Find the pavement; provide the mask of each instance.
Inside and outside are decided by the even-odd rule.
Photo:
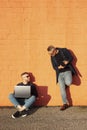
[[[60,111],[60,107],[36,107],[29,110],[29,115],[26,117],[21,117],[16,119],[12,119],[11,116],[17,110],[14,108],[0,108],[0,130],[87,130],[87,107],[77,106],[79,107],[71,107],[67,109],[64,111]]]

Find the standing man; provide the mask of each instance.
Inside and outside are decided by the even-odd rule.
[[[31,96],[28,98],[24,98],[20,97],[22,98],[15,97],[15,92],[9,95],[9,100],[13,103],[11,104],[15,104],[14,105],[17,110],[17,112],[12,115],[12,119],[13,117],[14,119],[20,117],[20,116],[24,117],[27,116],[27,111],[30,106],[35,102],[37,96],[38,96],[37,92],[36,87],[33,83],[30,82],[30,76],[28,72],[25,72],[21,74],[22,82],[17,84],[17,86],[21,86],[19,87],[26,86],[30,86],[31,88]]]
[[[62,98],[63,104],[63,105],[60,110],[62,110],[62,111],[68,108],[69,106],[66,93],[66,87],[70,86],[72,82],[72,74],[76,74],[76,72],[71,63],[73,59],[72,55],[71,54],[68,49],[64,48],[57,48],[51,45],[51,46],[48,47],[47,50],[49,54],[51,57],[51,61],[52,65],[56,72],[56,80],[57,84],[59,81],[60,90]]]

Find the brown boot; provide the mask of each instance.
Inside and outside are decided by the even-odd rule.
[[[63,106],[59,109],[62,111],[68,108],[70,106],[67,104],[63,104]]]

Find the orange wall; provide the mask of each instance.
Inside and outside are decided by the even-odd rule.
[[[21,81],[20,74],[25,71],[32,72],[35,77],[35,82],[39,87],[46,88],[46,92],[42,88],[40,94],[44,96],[43,91],[44,91],[49,100],[46,105],[51,106],[61,105],[62,103],[60,94],[59,89],[55,82],[55,72],[52,68],[50,61],[50,58],[46,50],[50,44],[60,47],[67,47],[73,51],[77,58],[77,63],[76,65],[80,72],[82,76],[80,85],[72,85],[70,90],[74,105],[87,105],[87,49],[87,12],[87,0],[8,0],[0,0],[0,106],[8,106],[12,105],[8,99],[8,95],[13,89],[15,84]],[[46,99],[42,96],[41,103],[45,102]],[[36,104],[39,104],[38,100]]]

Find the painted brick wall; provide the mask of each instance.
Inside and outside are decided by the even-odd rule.
[[[87,0],[77,0],[79,1],[71,0],[15,0],[0,0],[0,106],[8,106],[12,105],[8,99],[8,95],[12,92],[15,84],[21,81],[20,74],[25,71],[32,72],[35,78],[35,82],[38,86],[39,95],[40,99],[37,100],[36,105],[43,105],[54,106],[62,104],[59,88],[56,84],[55,79],[55,73],[52,67],[50,62],[50,58],[46,50],[48,45],[52,44],[58,47],[66,47],[74,52],[74,53],[77,58],[76,66],[80,72],[83,78],[74,78],[75,83],[71,86],[70,90],[74,106],[75,105],[87,105],[87,79],[86,81],[87,69],[87,35],[86,37],[87,29]],[[75,66],[75,61],[74,64]]]

